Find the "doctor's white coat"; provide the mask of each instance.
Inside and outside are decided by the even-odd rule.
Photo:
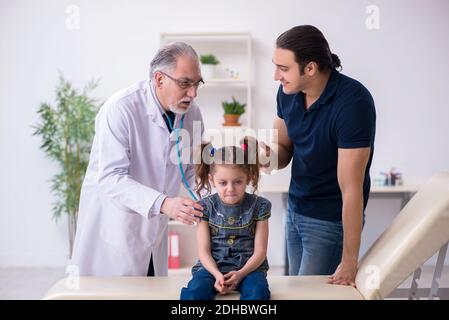
[[[95,127],[95,134],[88,167],[81,191],[77,230],[71,263],[77,267],[81,276],[146,276],[151,254],[153,254],[153,262],[156,276],[168,275],[168,232],[168,217],[159,212],[162,195],[177,196],[182,182],[177,162],[169,160],[169,152],[171,158],[176,160],[174,132],[170,135],[162,116],[160,108],[150,83],[146,80],[114,94],[101,108],[96,118]],[[198,106],[193,104],[185,115],[184,127],[190,134],[190,145],[192,145],[194,121],[201,137],[204,127]],[[194,174],[194,164],[183,164],[186,176],[192,186]],[[179,128],[180,116],[176,115],[174,128]]]

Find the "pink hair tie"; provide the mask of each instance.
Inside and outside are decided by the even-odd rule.
[[[247,150],[247,145],[243,143],[242,142],[241,147],[245,153]]]

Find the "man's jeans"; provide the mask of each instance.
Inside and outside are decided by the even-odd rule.
[[[289,266],[289,275],[329,275],[333,274],[341,261],[343,242],[343,230],[341,221],[330,221],[317,219],[295,213],[289,210],[285,227],[287,243],[287,251]]]

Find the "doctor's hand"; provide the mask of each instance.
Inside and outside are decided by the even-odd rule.
[[[161,213],[165,214],[171,218],[179,221],[185,224],[190,225],[200,222],[200,218],[204,215],[202,213],[203,207],[198,204],[194,201],[188,198],[182,197],[177,197],[169,198],[171,197],[166,197],[163,202],[161,208]]]

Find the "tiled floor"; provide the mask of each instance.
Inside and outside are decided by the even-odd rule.
[[[0,300],[15,299],[41,299],[45,293],[56,281],[65,277],[65,270],[62,268],[0,268]],[[430,287],[433,274],[433,267],[424,267],[420,281],[418,283],[420,287]],[[449,288],[449,266],[445,266],[442,277],[440,280],[440,287],[445,288]],[[283,267],[272,267],[268,273],[272,275],[278,275],[283,273]],[[181,269],[179,270],[169,270],[170,274],[189,274],[190,269]],[[411,278],[410,276],[399,288],[410,288]]]

